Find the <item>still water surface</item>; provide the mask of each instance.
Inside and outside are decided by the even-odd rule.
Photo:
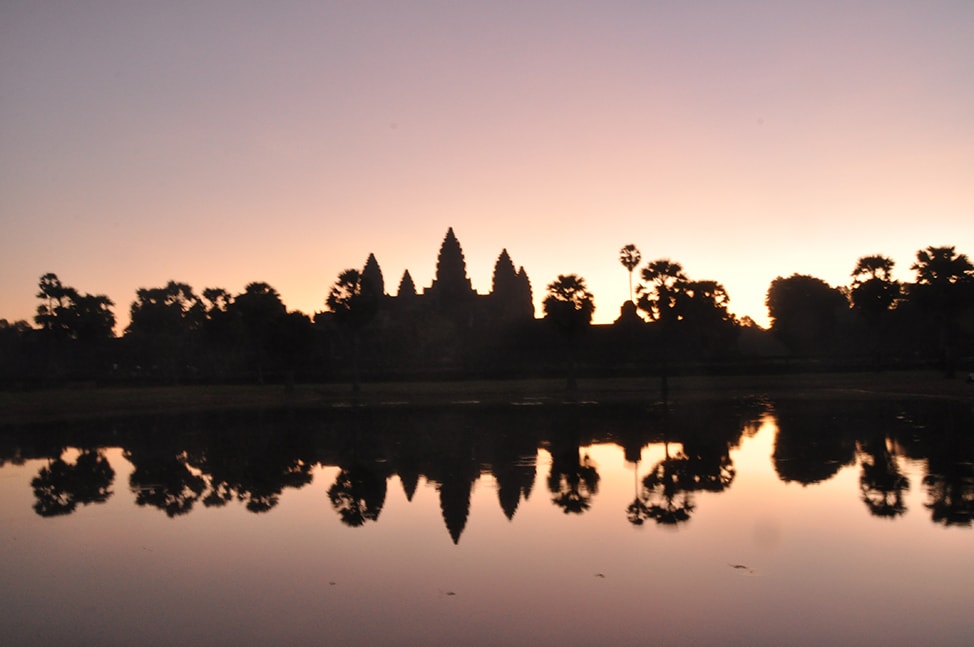
[[[0,643],[15,645],[516,644],[963,645],[974,639],[974,531],[974,427],[970,405],[933,402],[755,402],[674,404],[671,408],[585,405],[390,407],[140,418],[0,431]]]

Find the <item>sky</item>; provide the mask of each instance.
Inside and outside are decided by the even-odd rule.
[[[133,2],[1,0],[0,5],[0,319],[33,319],[39,276],[51,272],[78,291],[110,296],[122,332],[137,289],[163,286],[171,280],[238,293],[252,280],[272,284],[290,309],[318,312],[338,274],[375,254],[391,294],[407,268],[419,289],[431,285],[439,246],[451,225],[460,241],[474,289],[489,293],[494,262],[504,247],[531,278],[539,317],[545,287],[560,274],[580,274],[595,297],[595,323],[611,322],[628,296],[628,273],[618,261],[619,248],[633,242],[646,262],[665,257],[680,263],[690,278],[719,280],[730,295],[730,311],[767,325],[765,294],[774,277],[801,273],[846,286],[858,257],[881,253],[895,260],[894,278],[909,281],[916,250],[947,244],[974,255],[974,2],[907,1],[489,2]]]

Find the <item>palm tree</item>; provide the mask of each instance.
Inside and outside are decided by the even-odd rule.
[[[953,377],[955,371],[953,341],[955,327],[964,310],[974,303],[974,266],[965,254],[957,254],[954,247],[931,247],[916,252],[917,261],[910,267],[917,275],[916,285],[912,286],[910,297],[920,306],[932,314],[940,335],[940,351],[946,377]]]
[[[619,259],[621,264],[628,270],[629,276],[629,281],[630,301],[633,301],[632,273],[641,261],[641,254],[634,244],[628,244],[621,248]]]
[[[559,275],[556,280],[547,286],[547,295],[543,302],[543,308],[545,319],[554,324],[566,337],[570,346],[569,353],[569,372],[567,386],[568,391],[574,391],[576,387],[575,374],[575,344],[577,336],[590,324],[595,307],[593,295],[587,289],[584,278],[572,274],[567,275]]]

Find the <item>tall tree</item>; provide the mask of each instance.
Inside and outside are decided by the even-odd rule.
[[[900,285],[892,279],[892,271],[895,264],[893,260],[881,255],[862,256],[858,261],[852,273],[853,281],[851,288],[850,295],[853,306],[869,320],[874,322],[892,307],[900,292]]]
[[[556,280],[547,286],[547,295],[543,302],[544,318],[552,323],[567,339],[569,344],[569,371],[567,385],[568,391],[573,391],[577,388],[575,375],[577,338],[590,324],[595,309],[593,295],[588,290],[582,277],[574,274],[559,275]]]
[[[649,263],[641,272],[642,280],[646,282],[637,286],[636,292],[639,296],[638,307],[646,312],[655,321],[661,322],[665,325],[676,321],[678,317],[677,306],[678,297],[688,280],[681,265],[668,259],[659,259]]]
[[[629,283],[630,301],[634,303],[633,294],[632,276],[634,269],[638,266],[641,261],[641,254],[634,244],[628,244],[621,248],[619,259],[621,264],[627,269],[629,276]]]
[[[378,294],[372,284],[357,270],[349,269],[342,272],[330,290],[326,302],[327,307],[332,312],[337,324],[352,335],[352,362],[353,392],[357,393],[361,390],[359,372],[358,359],[361,330],[374,318],[378,308]]]
[[[766,302],[772,322],[771,331],[793,352],[807,354],[820,353],[831,347],[839,311],[848,310],[848,300],[842,292],[818,278],[806,275],[795,274],[787,278],[778,277],[773,280],[767,293]]]
[[[931,247],[917,251],[916,262],[910,267],[917,275],[916,284],[910,289],[910,299],[931,315],[939,335],[940,358],[946,375],[951,378],[955,372],[955,345],[960,322],[966,315],[968,319],[974,319],[974,266],[965,254],[958,254],[953,246]]]
[[[57,338],[77,340],[85,342],[111,338],[114,334],[115,316],[111,309],[115,305],[107,296],[101,295],[82,294],[72,287],[64,286],[55,273],[47,273],[40,278],[37,297],[43,301],[38,307],[35,322],[50,335]]]
[[[264,282],[252,282],[246,286],[244,292],[235,297],[228,310],[239,323],[243,338],[245,354],[249,355],[256,370],[258,381],[262,383],[264,379],[264,370],[273,359],[281,336],[281,327],[285,325],[287,310],[276,289]]]

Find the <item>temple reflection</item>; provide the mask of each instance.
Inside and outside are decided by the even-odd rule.
[[[0,466],[42,459],[32,483],[35,513],[44,517],[68,515],[85,506],[102,503],[117,494],[116,471],[105,451],[113,447],[131,466],[126,487],[136,504],[176,517],[198,510],[238,503],[254,514],[273,511],[286,490],[311,486],[315,467],[337,467],[333,482],[324,484],[324,504],[344,526],[355,528],[378,522],[387,498],[390,478],[397,477],[409,503],[422,483],[435,490],[445,528],[453,544],[459,543],[471,515],[471,495],[480,482],[495,489],[501,515],[513,522],[522,503],[531,497],[541,466],[551,504],[567,515],[582,515],[603,504],[621,511],[631,525],[681,526],[704,512],[697,499],[733,489],[741,468],[733,463],[734,450],[770,421],[775,429],[770,462],[779,480],[807,487],[828,481],[844,469],[858,467],[858,497],[869,515],[894,520],[907,514],[907,496],[913,486],[905,463],[922,465],[923,508],[935,524],[970,527],[974,518],[974,449],[971,412],[955,405],[924,402],[911,404],[756,400],[747,402],[609,406],[557,405],[538,407],[471,406],[308,410],[142,418],[0,431]],[[631,488],[622,500],[600,501],[602,480],[616,467],[596,464],[591,448],[613,445],[622,451]]]

